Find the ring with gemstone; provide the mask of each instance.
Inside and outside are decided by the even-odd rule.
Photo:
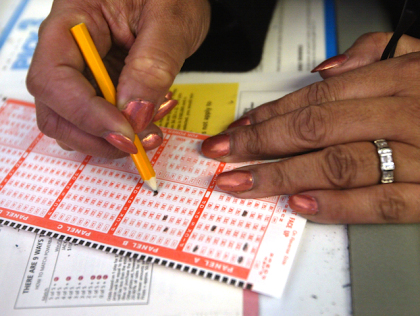
[[[394,175],[395,165],[393,159],[392,153],[392,149],[389,148],[386,140],[384,139],[379,139],[374,141],[375,146],[376,144],[378,154],[379,156],[381,173],[382,173],[381,179],[381,183],[393,183],[394,181]]]

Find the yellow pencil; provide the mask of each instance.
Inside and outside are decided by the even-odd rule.
[[[106,100],[116,106],[116,91],[114,86],[96,48],[85,24],[81,23],[71,28],[71,31],[82,53],[98,84]],[[135,135],[134,143],[138,150],[138,154],[131,154],[131,157],[138,171],[144,182],[148,184],[153,189],[155,196],[158,192],[157,191],[156,174],[137,135]]]

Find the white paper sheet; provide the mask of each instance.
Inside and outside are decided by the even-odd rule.
[[[245,309],[251,311],[251,315],[258,316],[258,303],[256,294],[214,281],[201,278],[178,271],[120,256],[111,254],[72,244],[49,237],[42,237],[29,232],[15,230],[10,227],[0,226],[0,252],[5,255],[0,256],[0,298],[0,309],[3,316],[34,315],[63,315],[74,314],[92,316],[103,313],[107,315],[129,315],[184,316],[237,316],[244,315]]]

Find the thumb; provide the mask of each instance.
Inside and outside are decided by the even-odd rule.
[[[139,21],[135,27],[136,38],[125,61],[125,65],[121,72],[117,89],[117,105],[128,120],[137,134],[146,128],[151,121],[158,107],[164,100],[165,96],[186,59],[197,49],[204,39],[208,31],[210,20],[210,8],[207,0],[185,1],[168,0],[168,1],[148,1],[143,8]]]
[[[376,33],[367,33],[358,38],[352,46],[342,54],[330,58],[323,62],[312,70],[312,72],[319,72],[323,79],[334,76],[380,61],[381,56],[393,33],[384,33],[378,32]],[[420,40],[406,35],[400,37],[394,57],[396,57],[410,53],[420,51]]]

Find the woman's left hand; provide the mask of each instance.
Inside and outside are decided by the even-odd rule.
[[[400,39],[394,58],[379,62],[383,50],[392,34],[386,33],[368,33],[358,39],[352,47],[343,54],[328,60],[315,69],[326,79],[303,88],[280,99],[263,105],[249,112],[243,117],[229,126],[225,132],[205,140],[202,145],[202,151],[205,156],[227,162],[237,162],[263,159],[290,158],[275,162],[248,166],[220,174],[217,180],[219,188],[241,198],[256,198],[286,194],[292,195],[289,200],[291,208],[312,221],[326,223],[399,223],[420,222],[420,40],[405,36]],[[373,141],[384,138],[392,150],[395,165],[394,182],[390,184],[381,184],[381,172],[378,151]]]

